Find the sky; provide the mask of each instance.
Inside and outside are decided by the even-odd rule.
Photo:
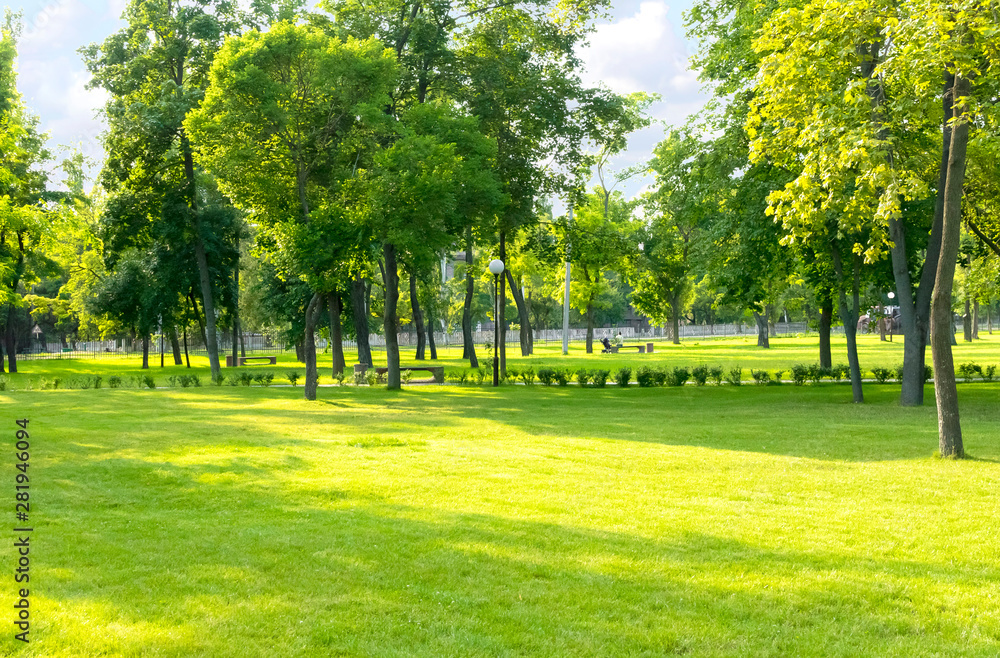
[[[19,87],[31,111],[39,116],[42,131],[49,133],[49,145],[58,160],[63,156],[60,147],[77,147],[98,166],[104,155],[99,139],[104,126],[98,113],[106,98],[104,91],[87,89],[89,75],[77,50],[100,40],[122,27],[121,15],[127,0],[30,0],[10,8],[23,11],[24,29],[19,48]],[[612,20],[599,22],[586,47],[579,53],[586,66],[584,81],[589,84],[603,83],[617,93],[641,91],[660,93],[663,99],[650,109],[658,123],[630,138],[629,149],[612,163],[612,168],[623,168],[647,160],[664,133],[664,125],[679,125],[701,108],[707,98],[687,62],[693,48],[683,35],[682,13],[690,6],[690,0],[679,0],[674,4],[658,1],[619,0],[612,10]],[[640,191],[647,181],[635,178],[621,187],[628,198]]]

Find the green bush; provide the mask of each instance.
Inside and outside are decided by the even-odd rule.
[[[709,368],[709,376],[711,380],[714,384],[718,386],[722,384],[723,379],[724,375],[724,368],[717,366]]]
[[[700,365],[695,367],[691,371],[691,375],[697,386],[703,386],[707,383],[709,376],[709,371],[708,366]]]
[[[365,371],[364,376],[365,383],[369,386],[374,386],[378,384],[379,380],[379,376],[374,368],[370,368]]]
[[[766,385],[770,383],[771,379],[770,374],[765,370],[751,369],[751,373],[752,377],[757,385]]]
[[[575,376],[576,380],[581,387],[584,387],[588,385],[592,377],[591,372],[585,369],[581,369],[576,371]]]
[[[997,367],[996,365],[988,365],[983,368],[982,373],[983,380],[987,382],[991,382],[995,378]]]
[[[231,386],[235,386],[239,385],[240,381],[240,375],[236,373],[230,373],[226,378],[226,383]]]
[[[486,379],[488,372],[485,367],[480,366],[472,373],[475,378],[475,383],[478,385],[482,385]]]
[[[879,367],[873,367],[871,371],[878,384],[884,384],[895,374],[894,369]]]
[[[540,382],[545,385],[549,386],[553,384],[555,380],[555,370],[550,368],[540,368],[537,375]]]
[[[599,369],[592,372],[593,383],[595,387],[604,388],[608,380],[610,375],[610,371],[603,369]]]
[[[667,378],[667,383],[671,386],[683,386],[691,376],[690,371],[685,367],[674,367]]]
[[[733,386],[737,386],[741,385],[742,381],[742,369],[739,365],[729,369],[728,373],[726,377],[726,381]]]
[[[636,372],[636,381],[640,387],[652,387],[656,385],[656,371],[648,366],[640,366]]]
[[[845,378],[850,379],[850,369],[849,365],[843,364],[836,364],[831,370],[831,375],[834,380],[838,382]]]
[[[534,369],[529,367],[530,368],[526,368],[520,372],[520,379],[523,384],[528,385],[533,385],[535,381],[535,373]]]
[[[970,362],[960,364],[957,369],[958,374],[966,381],[972,380],[977,375],[982,376],[982,367],[974,363]]]
[[[470,380],[471,372],[465,369],[459,371],[457,376],[457,380],[459,384],[466,384]]]
[[[218,374],[211,378],[212,384],[216,386],[220,386],[224,383],[225,379],[224,375],[220,371]]]
[[[779,385],[783,383],[783,378],[786,372],[785,370],[775,370],[774,377],[772,383],[776,385]]]
[[[400,378],[401,384],[409,384],[412,379],[412,371],[406,370],[400,370]]]
[[[109,377],[108,382],[109,388],[117,389],[122,387],[122,377],[114,375]],[[55,387],[58,388],[58,383]]]
[[[342,386],[347,376],[346,370],[342,370],[334,374],[334,379],[336,380],[337,384]]]
[[[614,380],[619,387],[627,387],[631,380],[632,370],[628,367],[623,367],[616,371],[614,376]]]
[[[653,372],[654,381],[657,386],[664,386],[667,382],[669,375],[667,369],[655,368]]]
[[[933,379],[933,370],[931,366],[925,364],[924,369],[924,382]]]
[[[570,380],[570,376],[569,372],[564,369],[560,368],[555,370],[554,376],[556,383],[560,386],[567,386]]]
[[[92,378],[94,388],[97,389],[101,388],[102,381],[102,377],[98,375],[94,375]]]
[[[4,391],[7,389],[8,381],[7,377],[5,376],[0,375],[0,391]]]
[[[797,386],[802,386],[809,377],[812,367],[801,364],[792,365],[791,373],[793,384]]]
[[[274,378],[274,374],[271,372],[260,372],[254,375],[254,380],[260,385],[266,387],[270,386]]]

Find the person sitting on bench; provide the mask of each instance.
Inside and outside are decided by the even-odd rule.
[[[615,344],[620,347],[623,345],[623,338],[621,332],[619,331],[616,336],[615,339]]]
[[[612,350],[612,346],[608,338],[609,337],[604,337],[601,341],[604,348],[601,353],[610,353]]]

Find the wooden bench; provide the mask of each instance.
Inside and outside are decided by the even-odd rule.
[[[418,380],[411,380],[411,383],[431,383],[444,384],[444,366],[410,366],[406,367],[402,366],[400,368],[401,372],[407,371],[411,372],[418,371],[424,371],[431,374],[431,378]],[[388,367],[376,367],[374,370],[378,376],[388,375]],[[354,367],[354,372],[363,374],[367,369],[366,364],[356,364]]]
[[[257,365],[276,365],[276,356],[250,356],[248,357],[238,357],[238,366]],[[233,367],[233,358],[231,354],[226,354],[226,367]],[[247,363],[250,362],[255,362],[255,361],[260,363]]]
[[[646,352],[646,345],[624,345],[618,346],[613,344],[611,348],[611,353],[619,353],[620,350],[631,349],[637,349],[637,353],[641,354]]]

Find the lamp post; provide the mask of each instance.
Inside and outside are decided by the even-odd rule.
[[[494,346],[493,367],[493,387],[499,386],[499,357],[500,323],[499,302],[498,287],[499,277],[504,271],[504,263],[498,259],[492,259],[488,266],[489,271],[494,275],[494,308],[495,330]]]
[[[892,302],[895,297],[895,293],[891,291],[887,294],[890,301],[890,308],[888,321],[889,327],[889,338],[890,342],[893,342],[893,318],[891,310]]]

